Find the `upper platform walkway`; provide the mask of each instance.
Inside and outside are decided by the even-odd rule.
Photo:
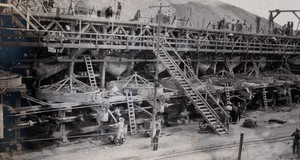
[[[0,23],[1,45],[12,45],[34,47],[51,47],[59,49],[69,48],[103,49],[134,50],[143,51],[150,51],[155,50],[158,24],[154,23],[146,23],[134,21],[126,21],[111,19],[106,19],[84,15],[74,15],[53,13],[35,12],[30,11],[20,4],[14,4],[0,3],[3,12],[1,14],[2,20],[5,18],[10,20],[13,24]],[[217,30],[188,27],[180,27],[162,24],[161,27],[161,38],[171,44],[172,48],[165,48],[171,52],[173,47],[178,52],[196,52],[207,53],[230,54],[234,53],[243,54],[300,54],[300,37],[269,34],[261,34],[242,32],[234,32],[226,30]]]

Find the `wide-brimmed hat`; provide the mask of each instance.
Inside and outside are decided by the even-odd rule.
[[[124,119],[125,118],[121,117],[120,116],[119,121],[124,121]]]

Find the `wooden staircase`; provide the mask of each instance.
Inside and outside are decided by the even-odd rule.
[[[188,74],[184,74],[184,73],[167,51],[164,46],[161,46],[159,51],[155,50],[154,51],[160,61],[166,66],[168,71],[176,80],[184,90],[187,97],[193,104],[195,107],[206,121],[212,128],[214,132],[220,135],[227,134],[229,133],[226,127],[223,125],[219,116],[210,105],[207,101],[199,92],[195,87],[191,81],[191,79],[195,78],[195,76],[193,77],[188,77]],[[177,53],[173,48],[173,52],[185,66],[189,71],[190,72],[192,72],[189,67],[184,61]],[[210,91],[206,90],[206,94],[209,94],[212,98],[213,96],[208,92]],[[222,107],[220,107],[224,114],[227,116],[226,112],[224,111]],[[196,78],[200,81],[197,77]],[[215,98],[214,101],[216,102]],[[169,47],[171,47],[170,44]]]
[[[12,0],[14,1],[10,4],[2,3],[0,3],[0,7],[10,8],[11,9],[26,21],[26,29],[29,30],[32,28],[33,29],[38,32],[42,30],[46,30],[44,26],[41,24],[40,24],[39,20],[38,20],[34,17],[32,15],[26,8],[19,3],[20,2],[16,0]]]

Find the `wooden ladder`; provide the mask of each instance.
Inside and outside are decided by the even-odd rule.
[[[262,85],[261,83],[263,97],[264,109],[267,110],[268,110],[268,104],[267,93],[266,88],[263,83]]]
[[[230,101],[230,97],[231,99],[229,88],[229,84],[227,83],[226,82],[225,87],[226,99],[227,105]]]
[[[97,88],[97,85],[95,76],[93,68],[92,63],[90,56],[86,55],[84,55],[84,58],[87,70],[90,83],[90,86],[93,88]]]
[[[231,63],[227,57],[226,60],[225,59],[227,67],[229,71],[232,76],[235,76],[232,65],[231,64]]]
[[[137,133],[137,128],[135,114],[134,108],[134,104],[132,94],[132,92],[126,92],[127,104],[128,108],[128,112],[129,122],[131,135],[136,135]]]
[[[252,57],[252,61],[254,68],[254,70],[256,74],[256,77],[259,77],[260,74],[258,66],[254,59]]]
[[[194,70],[192,66],[191,58],[189,57],[187,57],[186,60],[187,64],[186,62],[188,68],[189,67],[188,71],[187,69],[188,72],[186,73],[190,74],[191,77],[195,77],[196,76]]]

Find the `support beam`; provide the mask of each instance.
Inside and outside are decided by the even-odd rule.
[[[69,82],[70,88],[70,92],[72,92],[73,88],[73,83],[74,69],[75,62],[73,61],[72,60],[69,64],[69,78],[70,78]],[[69,54],[71,59],[74,60],[74,55],[71,55],[70,50],[69,48],[68,50]]]
[[[15,134],[13,146],[14,144],[16,148],[14,148],[18,151],[21,151],[22,149],[22,144],[20,142],[21,138],[21,134],[20,130],[15,130],[14,132]],[[17,94],[15,104],[15,108],[20,108],[21,106],[21,97],[22,96],[18,95]],[[15,120],[15,124],[18,125],[20,122],[20,117],[17,117]]]
[[[64,143],[68,141],[66,132],[65,123],[60,123],[60,133],[62,142]],[[66,118],[66,112],[65,110],[61,110],[59,111],[58,112],[58,117],[62,119]]]
[[[101,73],[101,83],[100,87],[103,88],[105,88],[105,82],[106,72],[106,68],[107,62],[103,62],[101,65],[101,70],[102,68]]]

